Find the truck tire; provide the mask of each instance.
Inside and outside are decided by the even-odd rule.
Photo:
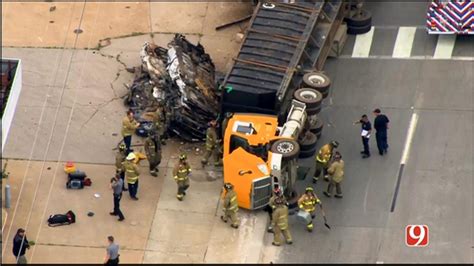
[[[370,31],[372,27],[370,23],[369,25],[358,27],[354,26],[348,27],[347,32],[349,34],[355,35],[362,34],[366,33]]]
[[[313,133],[309,131],[306,134],[304,141],[298,142],[300,147],[300,153],[304,151],[307,151],[313,149],[315,146],[316,148],[317,139],[316,135]]]
[[[323,98],[322,94],[318,91],[314,89],[310,88],[303,88],[296,90],[293,95],[295,99],[306,104],[306,108],[309,109],[316,109],[321,106],[320,105]]]
[[[299,158],[308,158],[314,156],[317,151],[317,147],[315,146],[313,149],[305,151],[301,151],[299,154]]]
[[[323,95],[323,99],[326,98],[329,93],[329,89],[331,84],[331,82],[330,78],[326,75],[322,73],[318,72],[310,72],[312,73],[308,73],[303,76],[303,81],[305,85],[318,91]]]
[[[355,13],[352,17],[345,17],[344,20],[347,24],[348,27],[361,27],[369,25],[371,25],[372,20],[372,16],[369,10],[361,9],[359,13]]]
[[[283,159],[287,160],[297,158],[300,148],[298,142],[295,141],[290,139],[281,139],[274,142],[271,147],[271,152],[273,153],[282,154]]]
[[[308,116],[310,116],[315,115],[320,113],[321,109],[321,105],[316,108],[312,109],[306,109],[306,112]]]
[[[311,126],[309,130],[313,133],[317,135],[319,133],[321,133],[323,128],[324,124],[321,118],[319,118],[315,121],[317,122]]]

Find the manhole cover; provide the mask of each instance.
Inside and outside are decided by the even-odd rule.
[[[84,31],[83,30],[78,28],[79,29],[75,29],[74,32],[76,34],[80,34]]]

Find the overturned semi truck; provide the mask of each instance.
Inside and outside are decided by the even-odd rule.
[[[318,114],[321,109],[321,101],[328,96],[330,81],[321,71],[332,45],[334,37],[349,9],[347,2],[335,0],[331,1],[297,1],[291,4],[276,2],[260,2],[256,7],[244,37],[238,54],[224,80],[221,101],[221,117],[225,117],[223,143],[224,181],[234,185],[240,207],[253,210],[266,206],[274,188],[280,186],[291,203],[296,200],[296,193],[294,188],[298,158],[313,156],[316,151],[316,141],[322,130],[322,124]]]

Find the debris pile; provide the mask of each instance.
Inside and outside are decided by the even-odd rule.
[[[202,141],[205,137],[205,132],[209,121],[216,118],[219,109],[218,105],[217,86],[215,80],[215,68],[210,56],[206,54],[201,44],[193,45],[182,35],[176,34],[174,38],[168,45],[168,49],[149,43],[144,44],[140,53],[142,65],[128,70],[135,74],[133,83],[129,90],[129,95],[124,101],[136,114],[139,121],[143,121],[140,117],[143,113],[153,111],[160,105],[164,107],[164,114],[166,118],[167,132],[175,134],[187,141]]]

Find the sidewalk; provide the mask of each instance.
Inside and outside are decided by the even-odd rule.
[[[239,210],[240,227],[236,230],[221,221],[222,207],[220,199],[220,194],[223,183],[222,176],[216,179],[210,178],[217,173],[208,170],[194,169],[191,175],[191,184],[184,201],[180,202],[176,198],[176,184],[172,178],[171,167],[164,181],[163,188],[157,207],[144,258],[143,263],[259,263],[267,219],[267,215],[263,212],[253,213],[243,210]],[[211,170],[213,166],[207,166]]]

